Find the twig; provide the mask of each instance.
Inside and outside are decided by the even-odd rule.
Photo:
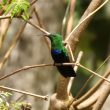
[[[36,17],[38,21],[39,26],[42,28],[44,28],[43,23],[42,24],[41,19],[35,7],[34,8],[34,12]]]
[[[23,100],[25,97],[25,95],[23,94],[17,98],[16,101],[17,102]]]
[[[101,102],[100,104],[96,104],[99,103],[100,100],[102,102],[101,98],[104,96],[104,97],[107,97],[107,95],[105,95],[105,92],[109,94],[109,92],[108,91],[110,91],[110,84],[108,82],[103,82],[107,84],[104,84],[104,87],[101,86],[97,91],[97,88],[96,87],[94,88],[95,90],[94,93],[93,92],[90,94],[91,96],[90,97],[88,96],[88,100],[87,97],[81,101],[79,98],[78,100],[73,103],[73,106],[76,106],[77,107],[77,109],[86,109],[94,104],[95,104],[95,106],[93,108],[95,108],[95,106],[100,105],[102,106]],[[99,109],[94,109],[94,110],[99,110]],[[77,103],[78,102],[80,101],[80,103]],[[107,88],[109,88],[107,89]],[[109,71],[110,72],[110,71]],[[99,83],[99,82],[98,83]],[[100,84],[101,85],[101,84]],[[98,86],[99,87],[99,86]],[[101,87],[102,87],[102,88]],[[96,88],[96,89],[95,88]],[[93,93],[93,94],[92,93]],[[96,101],[97,101],[97,102]],[[104,101],[103,101],[104,102]],[[76,103],[77,103],[77,104]]]
[[[0,19],[7,19],[11,18],[11,15],[8,15],[4,16],[0,16]]]
[[[107,62],[110,58],[110,54],[102,63],[96,70],[96,72]]]
[[[78,66],[90,72],[91,73],[92,73],[97,76],[101,78],[102,79],[103,79],[108,82],[110,83],[110,81],[106,78],[93,71],[87,68],[80,64],[77,64]]]
[[[73,25],[73,16],[76,2],[76,0],[70,0],[70,6],[69,17],[67,25],[66,34],[67,35],[72,31]]]
[[[101,109],[103,105],[110,93],[110,84],[107,82],[103,82],[105,83],[101,86],[100,90],[101,91],[97,93],[99,93],[99,97],[93,108],[93,110],[101,110]]]
[[[97,90],[98,89],[94,90],[97,91],[92,95],[91,93],[91,97],[90,97],[84,101],[82,102],[78,105],[77,106],[78,109],[83,109],[89,107],[87,106],[91,106],[89,105],[95,103],[93,107],[93,110],[100,110],[104,103],[110,92],[110,84],[108,82],[104,82],[102,86],[101,84],[101,87]]]
[[[45,30],[37,25],[36,25],[33,23],[27,20],[24,20],[31,25],[36,28],[42,32],[47,35],[51,34]],[[4,19],[11,18],[11,16],[9,15],[5,16],[0,16],[0,19]]]
[[[23,71],[34,68],[38,67],[49,66],[53,66],[53,64],[40,64],[38,65],[26,66],[15,71],[7,75],[5,75],[2,77],[0,77],[0,81],[1,80],[5,79],[9,77],[22,71]]]
[[[0,16],[0,19],[11,19],[11,15],[4,15],[6,16],[2,15],[4,16]],[[13,17],[16,18],[23,18],[20,16],[15,16],[17,17]],[[29,18],[32,18],[30,15]]]
[[[80,89],[75,98],[76,99],[80,96],[82,92],[86,87],[87,85],[90,81],[95,75],[94,74],[90,76],[88,80],[84,83],[83,87]],[[110,55],[109,55],[98,68],[97,68],[95,72],[97,72],[107,61],[110,57]]]
[[[11,20],[10,19],[3,21],[1,19],[1,27],[0,40],[0,50],[2,48],[4,40],[6,36],[6,34],[8,30],[11,23]]]
[[[77,105],[83,101],[88,97],[99,88],[99,87],[103,82],[105,80],[101,79],[100,79],[98,83],[95,84],[97,85],[95,85],[85,94],[80,98],[72,103],[74,104],[72,105]],[[103,77],[107,78],[110,73],[110,70],[106,72]]]
[[[90,97],[75,107],[79,110],[86,109],[91,106],[96,102],[99,97],[99,93],[95,93],[97,94],[94,94]],[[74,105],[73,104],[73,106],[74,106]]]
[[[43,23],[42,23],[38,13],[35,7],[34,8],[34,12],[37,19],[40,27],[44,29],[44,27]],[[44,39],[49,49],[50,49],[49,41],[48,41],[46,37],[44,37]]]
[[[32,5],[38,1],[39,0],[34,0],[29,4]]]
[[[65,14],[62,24],[62,36],[65,37],[65,30],[67,32],[68,31],[69,32],[70,31],[73,24],[72,22],[73,20],[72,21],[73,16],[72,18],[73,13],[72,13],[74,10],[75,0],[70,0]],[[57,96],[58,99],[65,100],[67,97],[68,99],[69,93],[68,95],[69,90],[68,92],[69,88],[68,90],[69,79],[71,78],[64,78],[64,77],[60,75],[60,76],[57,87],[57,94],[58,98]],[[69,20],[67,25],[67,23],[69,11],[69,7],[70,9],[70,15]],[[70,85],[69,87],[71,88]],[[67,26],[68,24],[68,28]]]
[[[1,69],[9,57],[12,51],[16,45],[20,38],[20,36],[22,33],[26,25],[26,23],[24,23],[20,28],[15,37],[15,38],[10,46],[3,59],[0,64],[0,69]]]
[[[27,20],[25,21],[34,27],[42,32],[47,35],[50,35],[50,33],[45,30],[37,25],[36,25],[30,21]]]
[[[44,96],[38,95],[28,92],[20,90],[7,87],[3,86],[0,86],[0,88],[5,90],[17,92],[22,94],[29,95],[34,97],[39,98],[46,100],[48,100],[48,96]]]
[[[104,6],[109,0],[105,0],[104,3],[103,3],[95,10],[89,14],[89,15],[79,22],[79,23],[72,31],[67,37],[65,41],[68,41],[71,36],[76,29],[84,22],[90,17],[92,16]]]
[[[70,0],[66,9],[66,10],[62,23],[62,27],[61,32],[63,37],[65,37],[65,36],[66,32],[65,34],[67,22],[68,18],[68,16],[70,5]]]
[[[47,66],[60,66],[65,65],[63,66],[73,65],[78,66],[90,72],[91,73],[92,73],[104,80],[110,83],[110,81],[106,78],[91,70],[85,67],[79,63],[58,63],[54,64],[42,64],[29,66],[26,66],[20,69],[19,69],[16,71],[8,75],[8,76],[8,77],[21,71],[26,70],[32,68],[40,67]],[[1,80],[6,78],[7,76],[7,75],[5,76],[4,76],[1,78],[0,79]],[[3,79],[3,77],[4,77],[4,78]]]
[[[70,80],[68,85],[68,89],[67,90],[69,94],[73,83],[74,78],[70,78]],[[79,63],[82,57],[83,53],[84,52],[80,51],[77,58],[76,63]],[[69,44],[69,48],[72,59],[74,62],[74,59],[70,45]],[[74,71],[76,72],[78,68],[78,66],[74,66]]]
[[[71,57],[73,63],[75,60],[72,52],[71,45],[70,47],[69,43],[67,43],[68,49],[69,52]]]

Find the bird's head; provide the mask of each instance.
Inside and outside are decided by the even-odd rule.
[[[51,46],[54,48],[56,48],[57,46],[57,48],[62,46],[63,45],[62,40],[62,36],[59,34],[51,34],[46,36],[49,38],[51,42]]]
[[[62,42],[62,36],[59,34],[51,34],[46,36],[50,39],[51,43]]]

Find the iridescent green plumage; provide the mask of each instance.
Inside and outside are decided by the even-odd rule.
[[[52,49],[61,50],[66,54],[64,55],[67,55],[67,51],[65,47],[64,46],[63,41],[62,43],[63,40],[61,35],[60,34],[56,34],[54,35],[50,35],[50,37],[49,37],[51,41],[51,47]]]
[[[55,63],[69,63],[70,62],[68,54],[66,48],[65,48],[62,40],[62,36],[58,34],[52,34],[47,36],[49,37],[49,38],[51,42],[51,51],[52,57]],[[76,75],[74,71],[72,66],[71,65],[65,66],[61,65],[63,66],[57,66],[57,68],[61,74],[65,77],[75,77]]]

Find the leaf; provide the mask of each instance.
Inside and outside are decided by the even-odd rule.
[[[26,20],[29,19],[29,15],[28,11],[30,6],[30,2],[29,4],[28,0],[20,0],[19,2],[16,0],[12,0],[11,3],[12,4],[7,5],[7,7],[5,11],[5,15],[11,12],[11,18],[13,18],[15,16],[22,16],[22,18]],[[4,0],[6,1],[8,0]]]
[[[28,1],[24,1],[24,2],[21,3],[28,6],[30,6],[30,3]]]
[[[25,15],[21,15],[24,20],[27,20],[28,19]]]
[[[6,4],[8,0],[2,0],[3,4]]]
[[[0,3],[0,9],[2,9],[2,5]]]
[[[4,96],[8,97],[12,95],[11,93],[7,92],[6,93],[5,91]]]
[[[8,5],[4,14],[6,15],[15,7],[16,3],[14,3],[16,2],[12,3]]]

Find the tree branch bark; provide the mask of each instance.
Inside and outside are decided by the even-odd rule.
[[[89,24],[93,17],[92,15],[91,17],[90,17],[84,22],[79,26],[80,27],[76,29],[73,33],[69,40],[68,39],[67,43],[68,41],[71,46],[73,51],[75,51],[75,49],[79,40],[81,36],[84,32]],[[84,18],[95,10],[102,2],[101,0],[92,0],[90,4],[81,18],[79,22],[84,19]]]

